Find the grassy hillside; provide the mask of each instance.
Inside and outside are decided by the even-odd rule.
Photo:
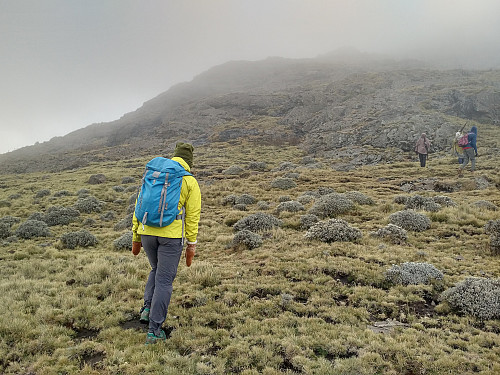
[[[282,374],[500,374],[500,319],[485,319],[459,309],[441,298],[442,292],[471,276],[492,280],[500,279],[500,257],[492,252],[485,224],[499,218],[500,196],[500,157],[492,152],[477,159],[478,171],[458,179],[456,159],[446,155],[431,155],[428,168],[420,168],[417,161],[366,167],[347,172],[333,171],[328,160],[306,158],[298,148],[248,145],[219,143],[196,149],[194,172],[201,186],[203,202],[197,255],[189,269],[181,259],[166,326],[171,335],[167,343],[144,347],[145,329],[137,322],[149,266],[144,251],[135,258],[128,249],[118,248],[113,243],[128,231],[119,225],[127,216],[147,158],[93,164],[87,167],[58,173],[2,176],[0,187],[0,222],[13,222],[0,228],[4,236],[0,250],[0,372],[8,374]],[[362,237],[348,242],[323,242],[318,239],[306,239],[301,220],[321,198],[321,194],[333,191],[361,199],[338,217],[361,231]],[[389,224],[389,216],[405,209],[404,202],[417,195],[446,202],[432,211],[414,210],[430,220],[430,228],[422,231],[407,231],[407,239],[394,243],[387,238],[369,235]],[[233,224],[259,211],[282,220],[282,226],[259,232],[263,244],[253,249],[234,241]],[[69,223],[49,226],[50,236],[22,239],[19,230],[29,217],[47,218],[52,206],[72,208],[77,204],[80,211]],[[397,284],[385,278],[388,269],[410,262],[434,266],[444,277],[425,284]],[[61,241],[67,232],[87,231],[99,241],[94,246],[70,248]],[[287,201],[303,202],[304,211],[289,212],[283,203]],[[87,183],[91,175],[104,174],[107,181],[95,185]]]

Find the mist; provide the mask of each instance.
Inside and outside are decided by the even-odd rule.
[[[258,60],[273,56],[292,58],[310,58],[348,46],[363,52],[382,54],[398,59],[412,58],[429,62],[443,68],[478,69],[500,68],[500,50],[497,39],[500,34],[500,2],[493,0],[423,0],[419,1],[401,0],[306,0],[197,0],[153,0],[145,2],[137,0],[94,0],[78,1],[56,0],[0,0],[0,138],[0,153],[66,134],[90,124],[116,120],[177,83],[187,81],[213,66],[232,60]]]

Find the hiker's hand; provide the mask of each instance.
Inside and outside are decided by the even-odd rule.
[[[196,244],[188,244],[186,250],[186,264],[189,268],[195,255],[195,252]]]
[[[142,245],[142,243],[140,242],[133,241],[132,244],[132,251],[133,255],[137,256],[140,252]]]

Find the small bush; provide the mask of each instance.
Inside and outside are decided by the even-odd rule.
[[[302,195],[297,198],[297,201],[304,205],[304,204],[308,204],[314,201],[314,197],[311,195]]]
[[[408,285],[429,284],[436,280],[442,280],[444,276],[442,272],[435,268],[432,264],[424,263],[407,262],[400,265],[394,265],[386,271],[386,280],[397,285]]]
[[[250,162],[247,167],[248,169],[256,171],[266,171],[267,169],[267,164],[264,162],[259,162],[253,161],[255,162]]]
[[[424,197],[417,194],[408,198],[406,201],[405,208],[408,209],[418,209],[427,211],[432,212],[436,212],[441,209],[441,205],[435,202],[434,198]]]
[[[0,200],[0,208],[7,207],[11,207],[11,202],[10,202],[6,200]]]
[[[300,174],[298,173],[293,172],[289,172],[283,175],[284,178],[289,178],[293,180],[298,180],[300,178]]]
[[[16,232],[17,236],[24,239],[29,239],[39,237],[47,237],[51,235],[50,231],[47,224],[43,221],[35,220],[27,220],[19,226]]]
[[[115,216],[115,213],[112,211],[108,211],[99,217],[103,221],[110,221],[114,220]]]
[[[287,171],[296,169],[298,166],[295,164],[291,162],[282,162],[276,169],[275,167],[275,171]]]
[[[406,243],[408,237],[406,230],[396,225],[392,224],[389,224],[385,227],[379,229],[375,232],[370,233],[371,236],[376,237],[388,238],[392,243],[397,244],[402,244]]]
[[[235,204],[233,207],[233,209],[240,211],[247,211],[247,206],[244,204]]]
[[[130,196],[128,200],[128,204],[134,204],[134,206],[138,197],[138,195],[137,190],[135,193]]]
[[[97,184],[101,184],[105,182],[106,182],[107,179],[105,175],[103,174],[94,174],[96,175],[91,175],[89,178],[88,183],[93,185]]]
[[[222,202],[221,202],[223,206],[229,205],[231,206],[235,204],[238,197],[236,195],[232,194],[227,196],[223,198],[222,197]]]
[[[393,201],[397,204],[401,204],[406,205],[407,201],[409,198],[408,196],[400,195],[399,195],[395,197]]]
[[[247,230],[242,230],[238,232],[234,235],[233,242],[233,246],[237,246],[237,245],[241,244],[245,245],[248,249],[253,249],[259,247],[262,243],[262,237],[259,235],[251,231]]]
[[[14,225],[15,224],[20,222],[22,220],[19,218],[8,215],[3,217],[0,220],[0,222],[6,223],[10,226]]]
[[[116,192],[124,192],[125,190],[125,188],[123,186],[119,185],[115,186],[113,186],[112,189]]]
[[[370,197],[369,197],[362,193],[357,191],[350,191],[343,194],[345,197],[358,204],[363,205],[374,205],[375,201]]]
[[[14,193],[16,194],[12,194],[8,196],[8,199],[13,200],[21,198],[23,196],[19,193]]]
[[[35,195],[35,198],[42,198],[51,195],[51,193],[49,189],[41,189],[43,190],[39,190]]]
[[[132,246],[133,235],[132,231],[129,231],[121,236],[117,239],[113,241],[113,247],[118,250],[131,250]]]
[[[244,172],[244,169],[241,167],[237,165],[234,165],[230,167],[222,172],[225,175],[239,175]]]
[[[102,206],[103,206],[103,202],[99,201],[96,197],[92,196],[88,196],[86,197],[80,197],[75,204],[75,209],[79,211],[84,213],[101,212]]]
[[[248,230],[254,232],[274,229],[272,228],[277,227],[281,227],[283,223],[277,218],[269,214],[263,213],[258,212],[258,213],[248,216],[239,220],[235,223],[233,227],[236,232],[244,230]]]
[[[473,203],[475,207],[480,208],[478,209],[483,209],[487,210],[496,211],[498,210],[498,207],[493,203],[489,201],[481,200],[480,200]]]
[[[441,294],[441,299],[445,301],[455,310],[459,313],[471,315],[481,319],[500,319],[500,279],[493,279],[469,277]]]
[[[291,189],[296,187],[297,185],[294,180],[293,180],[289,178],[275,178],[271,183],[271,187],[283,190],[286,190]]]
[[[494,256],[495,255],[500,255],[500,220],[489,220],[485,226],[485,233],[490,234],[490,249]]]
[[[80,230],[80,231],[66,233],[61,236],[61,242],[64,248],[73,249],[77,247],[87,247],[96,245],[98,241],[97,241],[96,237],[86,230]]]
[[[301,228],[307,230],[313,225],[319,222],[319,218],[315,215],[309,214],[304,215],[300,216]]]
[[[115,224],[114,229],[116,231],[121,231],[123,230],[132,228],[133,215],[133,211],[132,213],[129,213],[126,217]]]
[[[281,202],[287,202],[292,200],[290,196],[286,195],[284,196],[279,196],[278,201]]]
[[[270,204],[268,202],[264,201],[258,201],[257,204],[257,208],[260,210],[268,210],[270,208]]]
[[[11,226],[9,223],[3,222],[0,221],[0,238],[3,239],[11,236],[12,234],[11,230]]]
[[[78,190],[76,194],[77,194],[77,196],[81,197],[85,197],[89,195],[90,195],[90,190],[86,189],[87,188],[83,188],[79,190]]]
[[[257,200],[252,195],[248,194],[243,194],[241,195],[235,199],[235,204],[254,204]]]
[[[343,195],[336,193],[332,193],[322,196],[316,200],[314,204],[308,212],[321,218],[330,218],[346,212],[352,210],[354,207],[354,203]]]
[[[277,214],[279,214],[282,212],[296,212],[303,211],[305,210],[304,206],[300,203],[296,201],[287,201],[279,204],[276,209]]]
[[[434,202],[442,206],[448,207],[452,207],[456,206],[456,203],[450,198],[446,196],[437,196],[433,197]]]
[[[57,192],[52,196],[56,197],[71,196],[71,193],[67,190],[62,190]]]
[[[49,226],[62,225],[67,225],[81,215],[78,210],[69,207],[57,206],[52,206],[47,209],[47,211],[42,217],[42,221],[46,222]]]
[[[416,212],[412,210],[402,210],[404,211],[399,211],[389,216],[389,221],[393,224],[410,231],[418,231],[416,232],[424,231],[430,228],[431,224],[430,219],[426,216],[422,214]]]
[[[128,184],[135,183],[135,178],[130,176],[125,176],[127,177],[123,177],[121,183],[124,184]]]
[[[305,239],[314,239],[329,243],[334,242],[348,242],[357,240],[361,238],[362,234],[360,230],[349,225],[346,221],[339,219],[330,219],[326,221],[322,221],[312,225],[305,234]]]

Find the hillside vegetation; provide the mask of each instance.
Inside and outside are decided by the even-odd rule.
[[[458,179],[456,159],[444,152],[431,154],[428,168],[420,168],[415,156],[402,154],[402,160],[341,171],[332,168],[343,160],[307,154],[302,147],[285,144],[272,145],[245,140],[213,141],[209,145],[196,147],[193,171],[201,186],[203,202],[197,253],[190,269],[181,260],[166,324],[170,336],[166,343],[145,347],[145,328],[138,323],[144,285],[150,268],[143,250],[136,258],[130,252],[130,215],[144,165],[155,153],[118,160],[89,161],[88,166],[62,171],[2,175],[0,186],[0,372],[7,374],[315,374],[371,375],[376,374],[500,374],[499,257],[500,158],[498,154],[498,126],[479,126],[477,172]]]

